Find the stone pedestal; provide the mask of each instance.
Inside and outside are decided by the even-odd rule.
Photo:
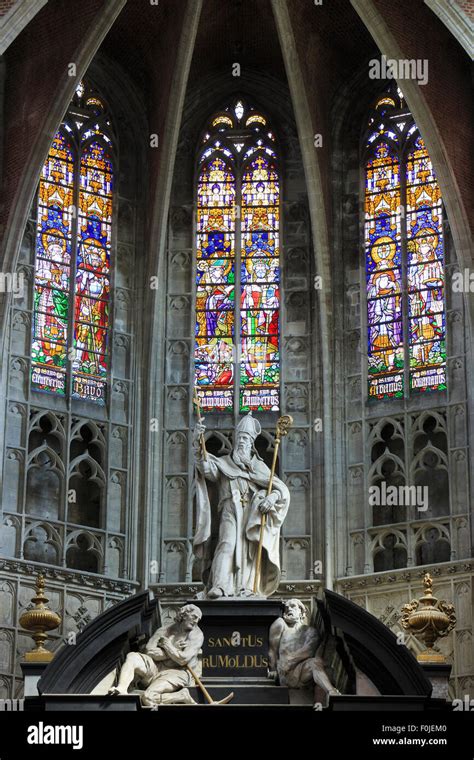
[[[35,662],[21,661],[20,664],[24,680],[24,697],[33,697],[38,696],[39,692],[38,691],[37,684],[49,663],[47,662]]]
[[[202,600],[193,602],[201,609],[203,616],[199,624],[204,636],[202,651],[202,679],[215,700],[221,699],[231,691],[235,694],[231,704],[240,705],[288,705],[290,702],[288,688],[279,686],[268,678],[269,656],[269,630],[271,625],[282,613],[282,603],[278,600],[252,599],[223,599],[214,601]],[[198,689],[192,689],[192,696],[199,704],[204,702],[203,693]]]
[[[269,630],[271,625],[282,613],[282,603],[277,600],[252,600],[225,599],[212,601],[193,601],[201,610],[203,614],[200,627],[205,635],[202,650],[202,673],[203,679],[215,678],[224,679],[228,682],[245,679],[258,680],[269,683],[267,677],[269,662]]]
[[[433,685],[432,698],[435,698],[447,700],[448,698],[449,679],[452,667],[450,663],[439,663],[421,662],[420,664],[426,676]]]

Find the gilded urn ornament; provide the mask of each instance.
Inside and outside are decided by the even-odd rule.
[[[24,655],[25,660],[31,662],[48,662],[53,659],[54,654],[43,646],[49,637],[47,631],[55,630],[61,623],[61,618],[58,614],[47,607],[48,599],[45,595],[44,591],[45,585],[44,575],[40,574],[37,576],[35,585],[36,595],[31,599],[35,606],[22,614],[19,621],[21,626],[29,632],[35,642],[36,647]]]
[[[454,629],[456,622],[455,610],[453,605],[443,600],[439,601],[433,594],[432,588],[433,582],[430,574],[426,573],[423,579],[424,595],[418,600],[414,600],[402,606],[401,626],[406,630],[424,643],[426,647],[425,651],[418,654],[417,660],[421,662],[446,662],[445,657],[439,652],[435,651],[433,647],[437,639],[445,636]]]

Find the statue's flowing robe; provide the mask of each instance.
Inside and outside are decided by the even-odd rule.
[[[232,509],[236,525],[236,541],[234,558],[233,594],[239,594],[242,590],[242,579],[247,579],[243,586],[250,591],[249,577],[254,576],[262,515],[258,508],[261,499],[266,493],[270,477],[270,471],[266,464],[256,456],[252,457],[249,469],[237,465],[229,454],[220,458],[208,453],[206,463],[208,471],[204,477],[204,461],[198,460],[196,464],[196,530],[194,538],[194,555],[204,560],[209,554],[209,543],[213,532],[211,506],[205,478],[217,482],[219,490],[218,518],[219,520],[223,509]],[[274,476],[272,484],[272,493],[277,493],[278,497],[274,508],[266,514],[266,522],[264,530],[261,569],[258,593],[263,596],[268,596],[277,589],[280,578],[280,567],[279,546],[280,530],[288,510],[290,499],[288,488],[278,477]],[[238,482],[243,479],[248,481],[253,497],[244,511],[241,502],[241,492]],[[209,585],[212,586],[212,571]]]

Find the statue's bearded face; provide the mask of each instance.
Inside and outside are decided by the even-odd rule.
[[[303,619],[303,612],[297,600],[289,600],[285,605],[283,617],[288,625],[292,626],[299,622]]]
[[[239,433],[236,440],[233,452],[233,459],[238,464],[242,464],[249,465],[251,461],[252,447],[253,442],[251,436],[246,433]]]

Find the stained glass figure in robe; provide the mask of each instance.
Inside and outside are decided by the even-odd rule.
[[[380,398],[403,395],[403,340],[401,286],[400,215],[400,193],[399,164],[387,143],[379,142],[374,150],[374,158],[368,162],[366,175],[365,232],[367,282],[368,354],[369,396]]]
[[[242,183],[242,236],[243,242],[241,272],[241,338],[240,411],[259,410],[279,410],[280,363],[279,352],[279,307],[280,303],[279,280],[279,187],[276,166],[260,151],[252,159],[244,171]]]
[[[34,297],[31,382],[34,389],[64,395],[66,386],[66,366],[68,331],[72,216],[74,164],[71,147],[62,133],[58,132],[55,136],[41,174],[38,197]]]
[[[93,142],[82,152],[79,202],[80,220],[79,224],[75,288],[74,335],[75,356],[72,363],[73,373],[73,397],[92,399],[99,403],[104,403],[107,371],[107,340],[109,317],[109,254],[111,242],[113,175],[111,159],[105,149],[99,142]]]
[[[234,361],[235,275],[234,253],[235,201],[235,182],[232,170],[222,159],[216,156],[201,169],[198,188],[197,247],[195,361],[195,381],[203,410],[225,411],[233,406]]]
[[[404,395],[404,377],[409,378],[408,391],[444,390],[446,386],[446,371],[443,228],[440,191],[426,147],[404,104],[401,92],[397,91],[397,97],[380,99],[377,105],[381,115],[372,117],[371,133],[368,139],[370,153],[366,168],[366,216],[365,229],[367,288],[369,396],[381,399]],[[401,199],[406,210],[404,217],[400,215]],[[403,200],[399,175],[404,177]],[[402,238],[404,243],[402,264]]]
[[[80,119],[66,117],[64,124],[55,136],[41,174],[38,199],[32,356],[32,385],[33,389],[65,394],[68,368],[72,369],[71,393],[75,397],[104,403],[107,367],[107,336],[108,326],[113,178],[112,160],[104,143],[111,144],[110,138],[98,123]],[[104,110],[100,101],[87,95],[87,89],[82,82],[75,92],[81,108],[88,109],[94,118]],[[66,134],[75,135],[75,143],[81,146],[75,154]],[[73,206],[75,197],[79,200],[78,214]]]
[[[407,272],[409,309],[409,339],[410,387],[412,391],[442,390],[446,388],[446,369],[444,282],[444,261],[441,196],[429,157],[422,138],[417,136],[414,148],[407,157],[406,179],[407,183],[407,212],[408,262]]]
[[[248,112],[243,102],[238,100],[225,111],[212,118],[204,138],[201,159],[202,167],[198,178],[195,379],[203,410],[233,411],[235,402],[239,411],[256,410],[277,410],[279,406],[280,361],[279,356],[279,184],[274,150],[262,139],[262,130],[267,124],[266,119],[253,111]],[[242,122],[248,127],[248,135],[233,134]],[[242,245],[238,252],[234,251],[236,225]],[[241,215],[235,218],[236,193],[241,201]],[[268,132],[270,145],[275,136]]]

